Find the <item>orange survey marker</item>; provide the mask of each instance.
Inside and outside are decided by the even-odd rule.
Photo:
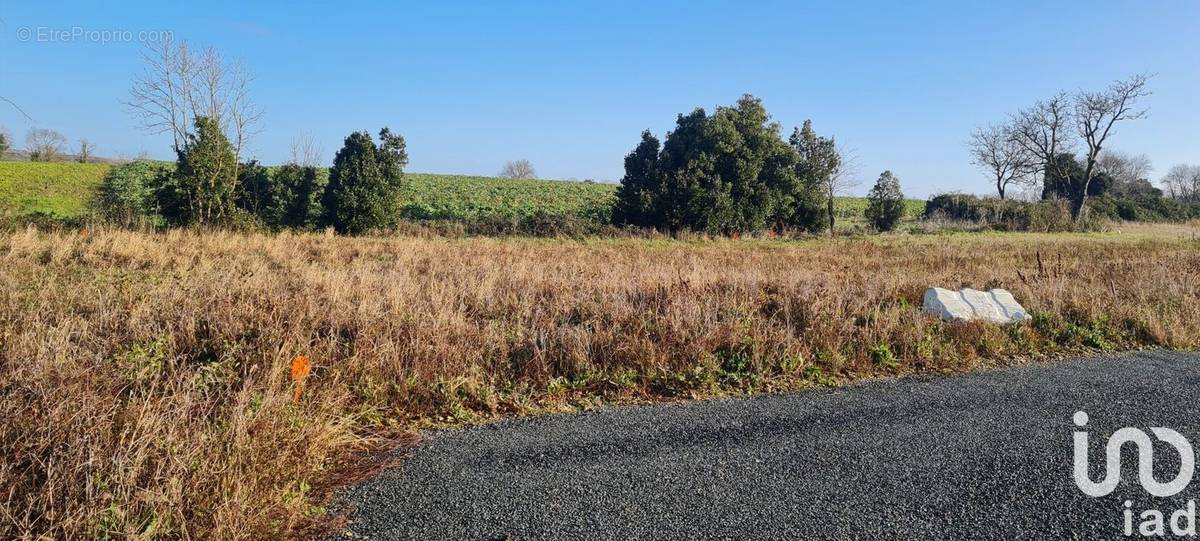
[[[304,379],[307,378],[311,371],[311,364],[306,356],[301,355],[296,357],[292,360],[291,367],[291,374],[294,384],[294,403],[298,405],[302,392]]]

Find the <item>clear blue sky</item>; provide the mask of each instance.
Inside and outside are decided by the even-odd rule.
[[[940,190],[987,191],[986,176],[971,165],[963,145],[971,129],[1061,89],[1097,88],[1137,72],[1152,72],[1151,118],[1120,127],[1111,147],[1151,156],[1158,176],[1175,163],[1200,161],[1200,2],[829,2],[613,2],[341,3],[161,2],[8,2],[0,10],[0,94],[18,102],[40,125],[97,142],[100,155],[170,157],[167,137],[141,134],[121,103],[140,68],[138,43],[21,41],[22,29],[170,31],[179,39],[215,47],[242,60],[256,76],[252,94],[267,112],[251,154],[270,164],[285,160],[292,137],[306,130],[317,138],[329,160],[348,132],[387,125],[407,137],[412,171],[494,175],[507,159],[529,158],[542,177],[617,180],[622,175],[622,160],[646,127],[662,136],[679,112],[733,102],[744,92],[759,96],[786,131],[812,117],[818,133],[835,135],[856,152],[862,193],[884,168],[897,172],[908,194],[921,197]],[[31,123],[2,103],[0,119],[21,145]]]

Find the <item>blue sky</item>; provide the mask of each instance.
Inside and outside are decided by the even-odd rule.
[[[1200,163],[1200,2],[712,2],[582,2],[374,3],[128,2],[8,2],[0,11],[0,93],[21,105],[43,127],[58,129],[73,142],[83,136],[97,143],[100,155],[171,157],[166,136],[141,134],[121,103],[140,68],[138,43],[38,42],[37,29],[171,31],[177,39],[214,47],[240,59],[256,76],[252,95],[267,113],[251,154],[270,164],[286,160],[291,138],[307,131],[322,145],[329,161],[348,132],[389,126],[407,137],[411,171],[491,175],[508,159],[529,158],[543,178],[620,179],[623,158],[645,128],[664,135],[679,112],[733,102],[744,92],[759,96],[786,131],[810,117],[819,133],[835,135],[856,154],[861,194],[884,168],[896,172],[909,196],[948,190],[987,192],[986,175],[971,165],[963,144],[974,126],[1003,119],[1009,112],[1062,89],[1096,88],[1138,72],[1154,73],[1149,119],[1121,126],[1110,147],[1151,156],[1157,178],[1175,163]],[[5,104],[0,104],[0,121],[21,144],[31,123]]]

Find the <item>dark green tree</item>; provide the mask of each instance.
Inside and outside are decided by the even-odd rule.
[[[225,224],[234,218],[239,185],[238,178],[238,163],[232,146],[215,121],[203,116],[195,118],[195,133],[189,134],[183,147],[177,154],[176,170],[169,180],[161,185],[157,191],[159,203],[165,219],[174,225],[207,224]]]
[[[274,225],[278,223],[277,217],[272,215],[275,207],[273,195],[272,177],[270,171],[255,160],[240,165],[238,173],[238,181],[239,187],[236,197],[237,207],[260,218],[266,225]]]
[[[797,175],[797,153],[781,138],[779,125],[771,120],[760,100],[746,94],[734,106],[720,107],[710,116],[700,107],[689,114],[678,116],[674,130],[668,133],[660,151],[657,139],[647,132],[638,146],[626,159],[626,172],[614,208],[614,217],[620,223],[658,227],[674,231],[686,229],[723,234],[760,231],[769,227],[795,226],[806,223],[807,213],[795,208],[808,192],[806,184],[799,181]]]
[[[884,171],[868,194],[868,205],[865,211],[866,220],[877,231],[890,231],[894,229],[904,214],[904,198],[898,178],[890,171]]]
[[[653,227],[661,225],[663,221],[660,203],[662,184],[659,174],[658,157],[660,149],[659,140],[647,130],[642,133],[642,139],[638,146],[625,159],[625,174],[617,191],[613,211],[614,222],[620,225],[631,225],[643,227]]]
[[[1099,197],[1105,195],[1114,184],[1112,177],[1106,173],[1094,173],[1090,182],[1085,182],[1086,168],[1072,153],[1059,153],[1053,163],[1044,168],[1042,199],[1064,199],[1073,202],[1083,200],[1081,195],[1086,185],[1087,197]]]
[[[298,229],[309,229],[315,226],[320,217],[321,207],[321,195],[324,188],[324,184],[316,167],[304,166],[294,163],[290,163],[282,166],[274,172],[274,184],[277,190],[275,197],[282,207],[280,226]]]
[[[841,155],[833,139],[817,136],[812,127],[811,120],[806,120],[801,129],[795,129],[788,142],[797,153],[796,175],[798,183],[794,191],[794,202],[785,209],[786,225],[816,232],[827,226],[832,234],[835,225],[834,202],[837,189],[837,179],[843,164]]]
[[[373,229],[389,227],[395,224],[399,209],[399,197],[403,179],[403,168],[407,163],[407,155],[403,138],[384,127],[379,134],[380,142],[378,147],[367,132],[355,132],[345,139],[343,148],[337,152],[323,196],[324,222],[342,233],[360,234]]]

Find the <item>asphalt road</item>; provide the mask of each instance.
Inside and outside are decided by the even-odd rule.
[[[1124,500],[1129,499],[1136,514],[1151,507],[1169,514],[1200,497],[1200,477],[1176,497],[1152,499],[1137,482],[1133,445],[1124,456],[1124,480],[1112,495],[1096,499],[1082,494],[1072,479],[1073,414],[1081,410],[1088,412],[1094,479],[1103,473],[1102,445],[1117,428],[1167,426],[1180,432],[1200,449],[1200,354],[1154,352],[1035,365],[956,376],[874,382],[789,395],[656,406],[612,408],[594,412],[508,421],[490,426],[433,433],[397,467],[343,493],[338,506],[349,514],[343,538],[398,539],[913,539],[1119,538],[1124,532]],[[1179,469],[1179,454],[1161,441],[1154,447],[1158,480],[1170,480]]]

